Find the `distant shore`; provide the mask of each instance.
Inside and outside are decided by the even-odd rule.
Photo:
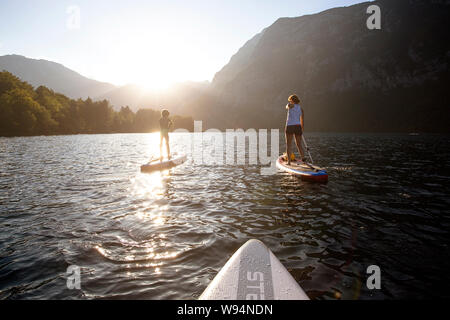
[[[445,136],[450,135],[450,132],[385,132],[352,132],[348,131],[344,132],[328,131],[314,131],[310,132],[306,132],[305,134],[315,134],[334,135],[338,134],[347,135],[357,135],[355,134],[364,135],[396,135],[419,136],[423,135],[434,136]],[[90,135],[102,135],[125,134],[156,134],[160,132],[157,129],[156,131],[144,132],[108,132],[104,133],[100,132],[96,133],[82,133],[60,134],[34,135],[26,135],[4,136],[0,135],[0,138],[23,138],[40,137],[63,136]],[[283,129],[280,129],[280,136],[284,133]],[[185,133],[195,133],[192,129]],[[183,133],[181,132],[171,132],[171,134]],[[201,133],[208,133],[206,129]],[[260,130],[265,128],[255,129],[256,130]],[[226,133],[224,130],[222,133]]]

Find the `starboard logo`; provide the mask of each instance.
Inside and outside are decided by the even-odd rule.
[[[247,274],[247,280],[252,283],[251,285],[247,285],[247,289],[248,291],[252,291],[252,293],[247,293],[246,296],[246,300],[265,300],[264,285],[264,274],[261,272],[254,272],[248,271]]]

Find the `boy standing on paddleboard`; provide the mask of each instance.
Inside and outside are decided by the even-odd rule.
[[[291,163],[291,146],[293,138],[295,137],[295,142],[302,159],[302,162],[307,162],[301,145],[301,140],[304,127],[304,114],[303,110],[300,105],[300,101],[297,95],[291,95],[288,99],[288,104],[285,106],[288,111],[285,132],[286,144],[287,164],[290,165]]]
[[[169,160],[171,159],[169,141],[169,131],[173,123],[172,122],[169,118],[170,114],[168,110],[165,109],[161,111],[161,117],[159,121],[160,127],[160,158],[162,161],[163,157],[162,149],[163,147],[163,139],[165,139],[168,158]]]

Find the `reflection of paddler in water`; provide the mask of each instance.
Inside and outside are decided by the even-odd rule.
[[[169,117],[170,114],[168,110],[165,109],[161,111],[161,117],[159,121],[160,127],[160,159],[162,162],[163,156],[163,151],[162,153],[163,145],[163,140],[165,140],[168,158],[170,160],[171,158],[169,142],[169,131],[171,127],[173,124]]]
[[[286,141],[286,146],[287,164],[290,165],[291,161],[295,159],[295,157],[291,150],[291,146],[293,138],[295,137],[295,142],[302,159],[302,162],[307,162],[301,145],[301,141],[304,127],[304,114],[303,110],[300,105],[300,101],[297,95],[291,95],[288,99],[288,104],[285,106],[288,111],[285,133]]]

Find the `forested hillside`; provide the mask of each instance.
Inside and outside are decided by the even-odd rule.
[[[150,132],[159,130],[160,112],[150,109],[141,109],[135,113],[126,106],[117,111],[112,108],[107,100],[95,102],[90,99],[82,100],[83,99],[74,100],[53,91],[43,86],[34,89],[31,85],[25,82],[8,72],[0,72],[0,136],[18,136],[64,134],[102,133]],[[173,116],[174,129],[181,128],[192,130],[193,126],[193,118],[187,117]]]

